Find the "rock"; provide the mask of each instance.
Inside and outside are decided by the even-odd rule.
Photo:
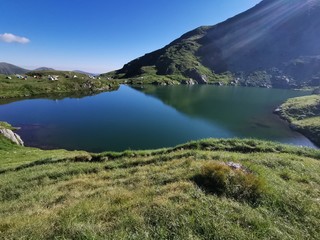
[[[291,129],[297,131],[299,128],[295,125],[291,123],[290,122],[289,126]]]
[[[271,86],[265,83],[262,84],[258,87],[265,88],[271,88]]]
[[[223,83],[219,82],[215,82],[215,83],[212,84],[218,86],[223,86]]]
[[[277,108],[272,112],[277,113],[281,112],[281,108],[279,107]]]
[[[150,84],[159,86],[163,86],[170,85],[165,82],[158,81],[154,81]],[[136,84],[138,84],[137,82]],[[142,85],[142,82],[141,83]]]
[[[8,129],[0,129],[0,134],[2,134],[2,135],[10,140],[14,143],[21,146],[24,146],[24,143],[19,135],[13,132],[12,130]]]
[[[240,163],[228,162],[224,164],[226,164],[226,165],[235,170],[240,170],[244,172],[249,173],[250,171],[245,167],[241,164]]]
[[[236,79],[230,82],[230,84],[231,86],[235,86],[239,85],[239,80]]]
[[[201,79],[200,83],[203,84],[207,84],[208,82],[207,76],[205,75],[201,75],[201,76],[200,80]]]
[[[184,80],[183,79],[182,84],[190,85],[194,85],[197,83],[191,78],[188,80]]]
[[[226,165],[234,169],[241,169],[242,167],[242,165],[238,163],[231,162],[227,162]]]
[[[186,71],[186,75],[191,78],[195,80],[199,84],[207,84],[208,82],[207,76],[205,75],[200,74],[196,69],[190,69]]]

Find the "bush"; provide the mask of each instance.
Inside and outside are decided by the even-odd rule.
[[[237,200],[243,201],[247,201],[251,203],[256,203],[262,196],[265,190],[265,185],[263,181],[257,176],[250,172],[242,168],[236,169],[228,166],[227,164],[219,162],[210,162],[203,165],[200,173],[194,179],[197,184],[203,189],[207,192],[215,194],[233,198]]]

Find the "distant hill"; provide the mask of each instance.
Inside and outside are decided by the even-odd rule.
[[[46,67],[42,67],[38,68],[33,70],[34,71],[55,71],[55,69]]]
[[[75,70],[72,72],[74,72],[87,75],[90,76],[88,75],[92,76],[96,76],[100,74],[91,73],[79,70]]]
[[[43,67],[37,68],[33,70],[24,69],[9,63],[1,62],[0,65],[0,74],[8,75],[19,74],[24,74],[28,73],[30,76],[35,73],[50,74],[62,75],[69,74],[73,74],[75,75],[77,73],[83,75],[87,75],[96,76],[100,74],[89,73],[84,71],[79,70],[71,71],[62,71],[56,70],[52,68],[47,67]]]
[[[0,65],[0,74],[10,75],[15,74],[24,74],[29,71],[29,70],[21,68],[12,64],[6,63],[5,62],[1,62]]]
[[[158,75],[175,75],[193,79],[200,83],[204,83],[217,79],[217,75],[228,72],[232,73],[232,79],[244,85],[274,87],[320,86],[320,0],[264,0],[252,8],[215,26],[200,27],[187,33],[163,48],[145,55],[128,63],[121,69],[113,73],[115,78],[128,78],[146,75],[150,72],[154,72]]]

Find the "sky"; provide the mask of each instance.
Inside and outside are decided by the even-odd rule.
[[[0,0],[0,62],[8,62],[29,69],[40,67],[51,67],[58,70],[81,70],[96,73],[102,73],[121,68],[126,63],[140,56],[163,47],[183,34],[197,27],[207,25],[214,25],[250,8],[257,4],[260,0],[152,0]]]

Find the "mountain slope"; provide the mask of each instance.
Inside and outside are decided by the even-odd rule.
[[[214,26],[201,27],[187,33],[178,39],[161,49],[145,55],[128,63],[121,69],[115,72],[115,77],[136,77],[146,73],[145,69],[149,66],[156,70],[158,75],[182,75],[187,78],[192,78],[200,83],[216,79],[216,75],[229,71],[233,73],[235,78],[243,84],[250,85],[260,85],[280,87],[311,85],[315,86],[320,85],[320,45],[317,41],[320,37],[320,0],[263,0],[262,2],[247,11]]]
[[[0,64],[0,74],[10,75],[15,74],[23,74],[29,71],[30,70],[24,69],[19,67],[8,63],[2,62]]]
[[[96,76],[100,74],[90,73],[85,71],[79,70],[75,70],[72,72],[74,72],[87,75],[88,76]]]

